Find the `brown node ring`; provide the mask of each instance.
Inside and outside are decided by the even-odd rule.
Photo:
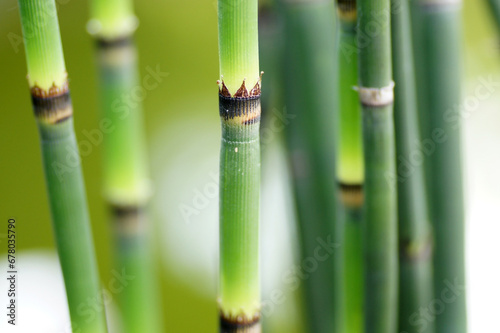
[[[260,95],[247,97],[226,97],[219,93],[219,113],[220,117],[226,121],[231,120],[238,118],[237,121],[240,121],[242,125],[248,125],[253,124],[259,121],[261,114]]]
[[[127,36],[125,37],[116,38],[112,39],[96,38],[96,43],[98,48],[102,50],[107,49],[125,47],[132,45],[133,41],[133,40],[132,36]]]
[[[348,184],[340,182],[338,184],[340,192],[340,199],[346,206],[354,208],[361,207],[363,204],[364,197],[363,192],[363,185],[359,184]]]
[[[400,241],[399,248],[399,258],[407,262],[416,262],[428,260],[432,257],[433,249],[433,240],[429,235],[424,241],[417,249],[416,251],[411,249],[412,245],[408,239],[404,239]]]
[[[68,82],[66,81],[63,86],[59,87],[54,84],[52,86],[49,90],[45,90],[39,87],[35,84],[35,86],[31,88],[32,103],[35,115],[39,119],[50,124],[60,123],[72,117],[72,107],[70,95],[69,93]]]
[[[235,317],[228,318],[221,313],[220,316],[220,333],[261,333],[260,316],[261,315],[257,314],[250,318],[244,315],[240,315]]]
[[[356,0],[337,0],[337,7],[339,12],[344,13],[349,13],[356,12]]]

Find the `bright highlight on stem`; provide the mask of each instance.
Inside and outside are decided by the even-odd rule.
[[[57,89],[61,92],[67,84],[67,75],[63,53],[56,8],[52,1],[36,1],[20,0],[19,3],[23,35],[25,36],[25,48],[28,72],[28,81],[31,88],[39,88],[48,95],[50,89],[54,93],[58,93]]]
[[[219,57],[220,75],[232,97],[234,96],[241,86],[244,79],[246,88],[249,92],[259,81],[260,75],[258,53],[258,0],[218,0],[219,32]]]
[[[337,41],[337,95],[338,105],[336,109],[337,139],[337,175],[339,199],[338,220],[343,238],[342,275],[342,286],[343,332],[358,333],[363,332],[363,269],[362,236],[364,167],[362,137],[361,107],[359,103],[359,94],[352,88],[358,85],[358,63],[356,26],[357,22],[356,0],[337,0],[337,16],[338,20]]]
[[[138,24],[138,22],[133,9],[133,0],[106,0],[104,1],[96,0],[91,1],[91,19],[88,24],[87,28],[90,33],[97,36],[102,39],[107,40],[115,40],[125,38],[125,39],[132,35]]]
[[[219,113],[221,118],[222,132],[220,164],[220,281],[219,288],[220,332],[260,332],[260,285],[259,232],[260,192],[260,151],[259,134],[261,107],[260,102],[260,82],[259,73],[257,17],[258,9],[256,0],[219,0],[219,45],[221,80],[219,84]]]
[[[39,130],[44,168],[55,236],[65,284],[73,332],[90,333],[106,333],[107,329],[104,311],[94,311],[90,317],[87,310],[81,306],[88,303],[89,299],[95,300],[98,304],[103,304],[87,207],[86,197],[76,140],[73,127],[72,108],[69,92],[54,0],[20,0],[19,3],[23,32],[25,36],[26,54],[33,107]]]

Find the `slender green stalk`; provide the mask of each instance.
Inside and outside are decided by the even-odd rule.
[[[500,28],[500,0],[488,0],[488,3],[491,11],[496,23],[498,28]]]
[[[396,188],[395,179],[386,177],[395,173],[395,149],[393,117],[393,95],[390,18],[390,0],[359,0],[358,5],[359,91],[362,107],[363,129],[363,141],[365,164],[364,238],[365,272],[365,332],[389,333],[397,331],[397,287],[398,265]],[[377,28],[375,34],[373,28]]]
[[[449,332],[460,333],[466,332],[465,261],[465,237],[460,138],[460,129],[461,117],[457,106],[460,102],[461,91],[461,1],[429,0],[420,0],[416,9],[418,12],[416,16],[420,18],[417,45],[421,52],[417,70],[422,73],[417,79],[421,105],[422,120],[425,125],[422,129],[422,149],[426,155],[425,163],[430,219],[434,229],[435,248],[434,253],[434,297],[446,301],[446,310],[435,317],[436,332],[443,333]],[[455,295],[447,297],[450,285],[455,289]]]
[[[219,104],[222,132],[220,164],[220,281],[219,286],[220,332],[235,333],[252,333],[261,331],[260,316],[260,272],[259,241],[260,187],[260,149],[259,132],[261,111],[258,45],[258,7],[257,0],[238,1],[234,0],[218,0],[219,24],[219,53],[220,59]]]
[[[413,161],[417,158],[423,158],[423,154],[415,143],[420,141],[418,121],[416,89],[410,20],[409,5],[406,1],[392,0],[397,6],[392,13],[392,49],[394,77],[396,82],[395,91],[395,102],[394,106],[395,120],[398,185],[398,209],[400,254],[399,259],[399,326],[398,331],[410,333],[425,332],[430,333],[434,332],[434,321],[418,322],[414,315],[418,309],[429,305],[433,298],[432,285],[432,241],[431,230],[429,221],[423,164],[407,165],[408,161]],[[407,168],[411,168],[409,174]]]
[[[338,223],[342,225],[343,233],[343,271],[342,292],[344,316],[343,323],[343,332],[358,333],[363,332],[363,272],[362,237],[362,219],[364,168],[362,138],[361,110],[358,94],[352,88],[358,84],[358,56],[356,50],[357,41],[356,26],[357,17],[356,0],[337,0],[338,39],[336,64],[337,68],[337,97],[338,105],[336,109],[337,139],[337,173],[339,197]]]
[[[118,296],[124,333],[162,332],[161,314],[158,289],[153,267],[153,259],[148,232],[149,224],[147,210],[150,195],[144,130],[141,101],[136,98],[138,89],[146,89],[141,87],[137,67],[137,54],[132,37],[137,21],[134,15],[131,0],[93,0],[92,5],[92,18],[89,23],[89,31],[95,36],[100,80],[100,94],[102,114],[101,125],[102,132],[97,131],[92,134],[95,140],[103,139],[104,147],[103,161],[104,177],[104,190],[111,213],[116,239],[116,262],[118,270],[123,271],[134,277]],[[123,100],[128,96],[131,102],[127,103]],[[157,82],[147,83],[157,85]]]
[[[334,111],[336,103],[333,93],[335,85],[335,32],[334,9],[332,2],[323,0],[295,1],[281,0],[285,29],[285,74],[284,79],[286,111],[294,116],[285,132],[292,172],[300,235],[301,251],[300,269],[297,274],[304,286],[308,332],[323,333],[339,332],[342,314],[339,293],[333,292],[341,289],[341,265],[340,234],[335,223],[336,219],[336,177],[334,156],[335,152],[335,126]]]
[[[91,308],[87,305],[90,299],[99,304],[103,304],[87,207],[86,196],[80,163],[80,159],[73,126],[72,107],[69,91],[55,4],[55,0],[20,0],[19,5],[23,32],[25,39],[28,79],[31,90],[32,103],[39,130],[44,168],[56,242],[64,278],[73,332],[90,333],[107,333],[104,308]]]

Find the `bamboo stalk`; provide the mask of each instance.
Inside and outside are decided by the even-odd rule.
[[[343,233],[343,276],[342,287],[339,291],[343,291],[342,300],[344,313],[342,327],[344,332],[354,333],[363,331],[363,266],[362,243],[362,219],[364,168],[361,126],[361,109],[358,95],[352,88],[357,85],[358,77],[358,56],[356,50],[356,23],[357,17],[356,0],[337,0],[337,55],[336,64],[337,75],[338,105],[336,109],[337,155],[337,172],[339,205],[338,210],[338,223],[342,225]]]
[[[336,103],[333,93],[335,89],[335,27],[333,2],[323,0],[301,1],[281,0],[285,26],[285,70],[284,81],[286,110],[295,117],[287,127],[285,133],[293,180],[295,201],[297,212],[301,253],[300,263],[305,269],[297,274],[305,290],[305,303],[308,331],[318,333],[339,332],[343,312],[339,294],[342,270],[341,263],[340,234],[336,220],[336,206],[335,135],[336,128],[334,114]]]
[[[446,303],[446,310],[435,317],[436,332],[441,333],[449,332],[462,333],[467,331],[465,285],[465,235],[460,138],[460,127],[461,119],[457,105],[460,103],[461,89],[461,1],[421,0],[418,4],[416,17],[420,17],[418,47],[421,51],[421,58],[418,69],[422,74],[418,79],[418,87],[421,100],[425,108],[422,108],[422,120],[426,123],[422,130],[422,138],[427,142],[425,163],[430,219],[434,229],[435,248],[433,257],[434,267],[434,298],[442,298],[443,292],[449,289],[450,284],[455,286],[456,294],[452,301]]]
[[[360,0],[358,4],[359,92],[362,107],[364,156],[365,160],[365,193],[364,210],[365,216],[363,237],[364,241],[365,269],[365,332],[395,332],[397,328],[397,238],[396,185],[394,179],[386,178],[386,174],[394,174],[395,166],[393,111],[393,88],[391,55],[390,0]],[[372,33],[375,25],[378,33]]]
[[[488,0],[488,3],[493,16],[497,25],[497,28],[500,28],[500,1],[498,0]]]
[[[72,324],[72,332],[91,333],[107,333],[105,313],[103,308],[97,310],[86,307],[90,298],[98,304],[103,304],[90,225],[80,159],[73,126],[72,108],[55,4],[55,0],[19,0],[20,13],[25,45],[29,82],[33,107],[40,135],[43,163],[56,242],[63,274]]]
[[[137,54],[133,39],[133,34],[138,23],[133,11],[133,4],[131,0],[94,0],[92,4],[91,19],[88,25],[89,30],[96,40],[96,44],[99,73],[99,88],[102,113],[101,122],[107,122],[109,130],[99,134],[104,136],[103,172],[105,197],[110,209],[112,223],[115,230],[116,255],[116,265],[134,278],[118,296],[123,329],[126,333],[148,332],[159,332],[163,331],[158,286],[156,279],[149,233],[148,203],[150,196],[150,186],[141,102],[133,99],[131,103],[119,103],[127,96],[133,96],[134,90],[141,86],[137,66]]]
[[[220,279],[219,286],[220,332],[229,333],[254,333],[261,331],[260,316],[260,277],[259,236],[260,192],[260,153],[259,132],[261,109],[260,99],[261,85],[259,74],[258,37],[258,5],[256,0],[241,1],[231,0],[218,0],[219,24],[219,57],[220,63],[219,100],[219,111],[221,119],[222,134],[220,160]]]
[[[432,238],[427,206],[423,165],[412,165],[411,174],[406,174],[404,161],[413,160],[415,154],[421,153],[415,143],[420,141],[418,119],[416,89],[409,6],[407,2],[394,0],[397,10],[392,11],[392,48],[394,77],[396,82],[394,111],[395,115],[396,149],[398,165],[398,188],[399,254],[399,332],[415,333],[419,332],[434,333],[434,322],[430,321],[416,325],[414,315],[418,309],[429,305],[433,299],[432,284]]]

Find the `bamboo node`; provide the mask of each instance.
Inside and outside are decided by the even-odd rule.
[[[232,96],[223,79],[223,77],[221,74],[221,79],[216,81],[219,87],[219,94],[222,96],[232,98],[246,98],[260,96],[261,94],[261,86],[263,71],[261,71],[258,79],[256,83],[253,88],[249,92],[246,86],[246,78],[244,78],[242,83],[240,87],[233,96]]]
[[[353,89],[359,93],[360,101],[364,106],[373,107],[381,107],[385,106],[390,105],[394,102],[394,88],[395,84],[392,80],[388,86],[379,88],[361,87],[353,87]]]

